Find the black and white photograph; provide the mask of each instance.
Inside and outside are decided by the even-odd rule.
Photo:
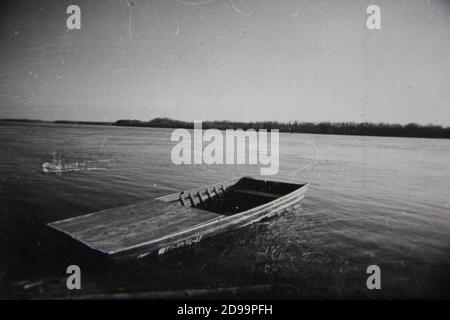
[[[266,316],[279,313],[272,300],[449,300],[450,292],[450,1],[442,0],[14,0],[0,1],[0,300],[135,300],[180,301],[167,315],[199,317],[250,315]],[[219,308],[193,305],[192,301],[229,301]]]

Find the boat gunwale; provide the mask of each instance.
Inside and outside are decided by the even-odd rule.
[[[227,186],[233,185],[241,179],[244,177],[236,177],[216,183],[207,185],[204,185],[190,189],[172,193],[167,195],[154,198],[154,200],[158,200],[166,202],[169,202],[177,199],[180,195],[184,193],[188,193],[201,190],[203,188],[208,188],[220,186]],[[250,178],[252,177],[248,177],[246,178]]]

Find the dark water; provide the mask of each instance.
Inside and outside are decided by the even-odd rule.
[[[179,166],[171,164],[170,153],[174,143],[170,142],[171,130],[158,129],[40,124],[0,124],[0,297],[61,297],[107,293],[126,293],[210,289],[213,298],[217,288],[240,287],[236,297],[331,298],[450,298],[450,212],[449,207],[450,163],[450,140],[291,134],[280,134],[280,176],[288,176],[301,182],[310,182],[311,186],[301,206],[280,217],[245,228],[201,243],[186,250],[175,251],[159,258],[136,261],[111,261],[98,256],[46,227],[45,223],[152,198],[188,188],[217,182],[241,175],[258,175],[259,169],[253,166]],[[42,172],[42,163],[52,161],[54,151],[66,162],[89,163],[90,169],[58,174]],[[66,267],[71,264],[80,265],[82,272],[82,292],[73,292],[66,289]],[[369,291],[366,286],[366,269],[371,263],[381,267],[381,290]],[[267,288],[260,292],[254,286]]]

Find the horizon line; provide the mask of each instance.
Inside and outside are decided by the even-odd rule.
[[[183,120],[175,119],[168,117],[157,117],[146,120],[127,118],[119,119],[111,121],[99,120],[68,120],[64,119],[48,120],[39,119],[21,118],[0,118],[0,121],[35,122],[54,123],[59,122],[82,123],[94,123],[113,124],[119,121],[130,121],[149,122],[156,119],[163,119],[172,121],[176,121],[190,123],[199,122],[223,122],[246,123],[269,123],[267,122],[285,124],[298,122],[296,123],[324,124],[322,123],[337,124],[341,124],[345,123],[350,124],[372,124],[395,125],[406,126],[412,124],[417,125],[423,127],[431,126],[436,127],[440,127],[444,129],[450,129],[450,125],[441,125],[441,124],[410,122],[404,124],[396,122],[378,122],[366,121],[362,122],[350,121],[306,121],[294,120],[290,121],[274,120],[243,121],[239,120]]]

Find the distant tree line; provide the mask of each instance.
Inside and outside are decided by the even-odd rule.
[[[280,132],[300,133],[323,134],[350,135],[383,136],[407,137],[446,138],[450,138],[450,127],[445,127],[433,125],[427,125],[425,126],[413,123],[405,125],[380,123],[364,123],[342,122],[338,123],[326,122],[315,123],[309,122],[278,122],[274,121],[252,122],[218,121],[206,121],[202,123],[203,130],[213,128],[221,130],[230,129],[253,129],[257,130],[262,129],[279,129]],[[149,121],[131,120],[118,120],[113,125],[122,126],[150,127],[169,128],[181,128],[192,129],[194,125],[193,122],[175,120],[168,118],[156,118]]]
[[[274,121],[252,122],[220,121],[206,121],[201,123],[204,129],[208,129],[213,128],[221,130],[230,129],[253,129],[257,130],[262,129],[279,129],[280,132],[321,134],[352,135],[381,136],[406,137],[439,138],[450,138],[450,127],[445,127],[433,125],[422,125],[411,123],[406,125],[379,123],[364,123],[342,122],[338,123],[326,122],[315,123],[309,122],[278,122]],[[53,121],[53,123],[77,125],[77,124],[90,125],[105,125],[166,128],[181,128],[192,129],[194,126],[193,122],[175,120],[168,118],[155,118],[149,121],[131,120],[119,120],[115,122],[72,121],[62,120]],[[0,119],[3,122],[50,122],[48,121],[22,119]]]

